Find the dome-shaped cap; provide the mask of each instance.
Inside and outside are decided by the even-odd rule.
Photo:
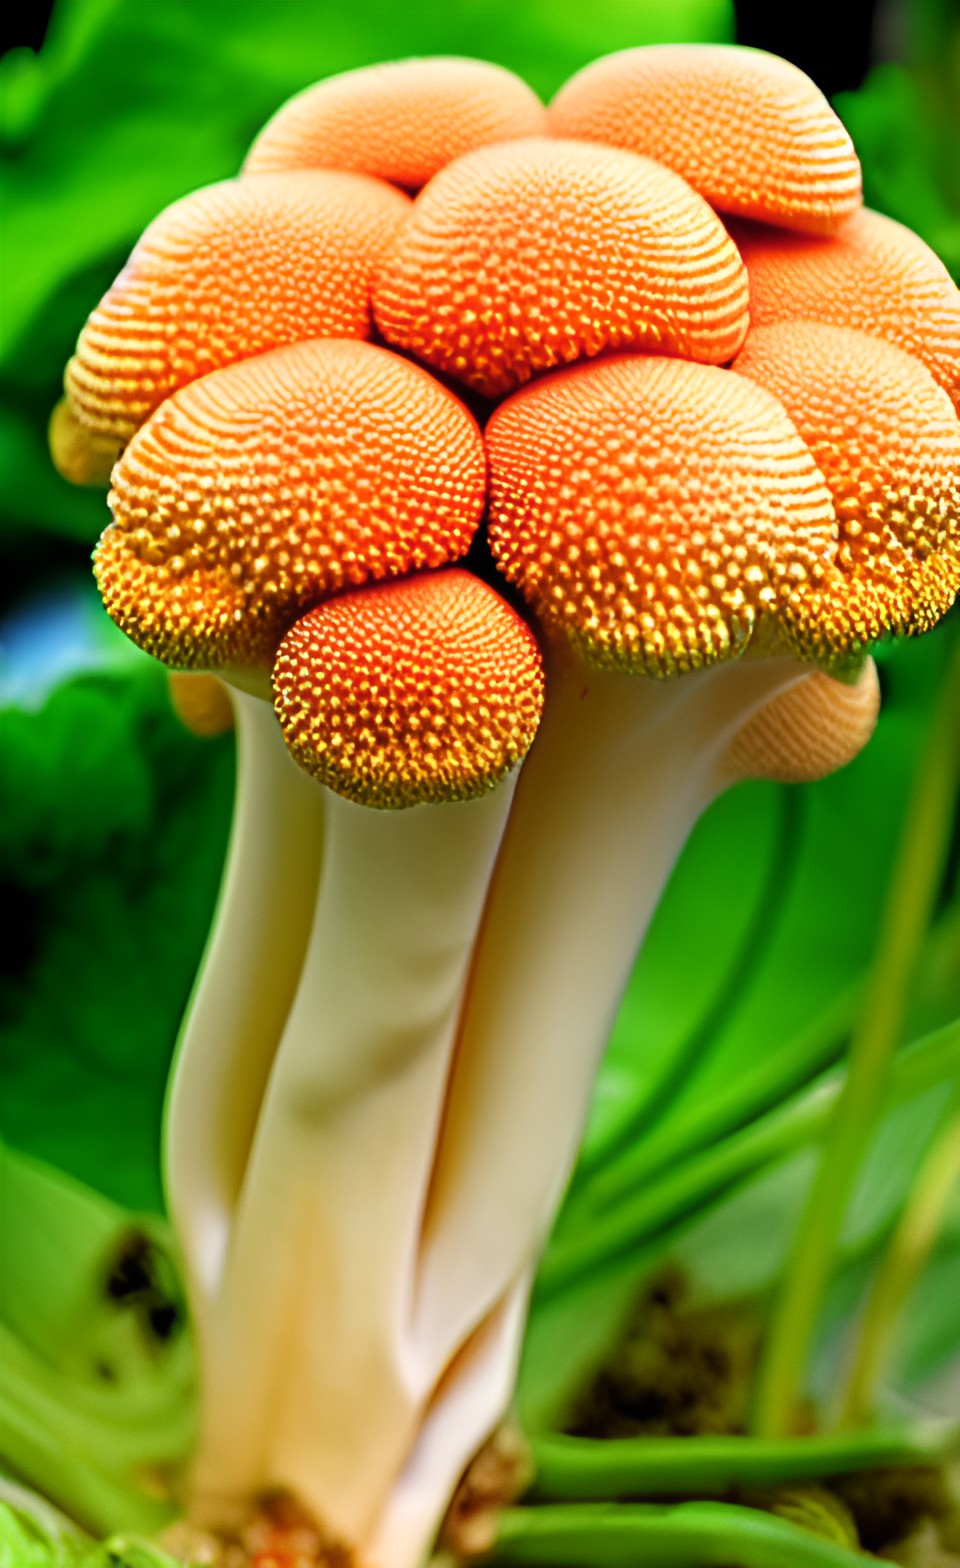
[[[790,598],[797,589],[820,582],[832,559],[838,534],[831,499],[812,457],[776,397],[731,371],[654,357],[625,356],[551,376],[516,394],[497,411],[486,428],[491,471],[490,540],[497,562],[546,625],[564,633],[590,663],[620,667],[641,674],[666,675],[725,659],[742,650],[761,616],[789,616]]]
[[[757,326],[788,319],[808,319],[855,328],[890,341],[922,361],[960,410],[960,294],[941,261],[919,237],[893,220],[863,208],[830,240],[790,234],[763,226],[738,223],[731,228],[749,273],[751,325]]]
[[[960,425],[948,396],[919,361],[887,342],[856,330],[807,321],[787,321],[753,329],[734,365],[735,370],[769,388],[783,404],[817,462],[833,498],[840,531],[835,570],[819,592],[806,598],[801,613],[821,625],[825,651],[831,638],[842,648],[850,644],[849,628],[856,623],[864,640],[929,629],[950,607],[960,586]]]
[[[422,192],[383,266],[373,299],[376,322],[387,340],[490,397],[508,392],[541,371],[611,349],[636,347],[717,364],[733,357],[747,329],[747,285],[741,260],[715,213],[678,175],[632,153],[578,142],[531,138],[482,149],[449,165]]]
[[[290,342],[322,337],[370,337],[372,280],[386,248],[409,211],[409,199],[386,184],[346,173],[308,172],[226,182],[198,190],[165,210],[145,231],[124,268],[86,324],[65,375],[69,402],[75,417],[92,432],[126,441],[160,402],[182,386],[214,370]]]
[[[460,403],[422,370],[381,348],[347,339],[292,345],[213,373],[169,398],[132,441],[115,471],[110,501],[115,521],[101,539],[94,561],[107,611],[137,644],[169,663],[198,668],[259,664],[271,658],[284,631],[303,610],[344,587],[445,564],[465,554],[480,520],[485,490],[485,462],[480,431]]]
[[[455,57],[430,57],[373,65],[333,76],[302,91],[282,106],[259,134],[247,157],[244,173],[308,167],[325,167],[366,173],[411,189],[420,189],[441,167],[470,150],[493,142],[541,133],[545,128],[545,110],[533,91],[513,73],[486,61]]]
[[[597,141],[647,155],[677,172],[718,210],[812,233],[830,233],[861,204],[860,166],[848,133],[816,85],[790,62],[759,50],[704,44],[676,44],[632,48],[591,62],[562,88],[549,109],[549,126],[555,135]]]
[[[334,791],[362,805],[390,808],[473,798],[489,791],[522,759],[534,739],[542,708],[544,685],[539,649],[527,626],[493,589],[465,571],[455,569],[350,592],[309,612],[292,627],[280,645],[274,669],[276,707],[285,738],[297,762]]]

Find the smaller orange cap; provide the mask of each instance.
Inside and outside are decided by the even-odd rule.
[[[554,135],[598,141],[649,156],[679,173],[718,210],[812,233],[830,233],[861,204],[860,166],[848,133],[820,91],[806,75],[789,62],[760,50],[705,44],[677,44],[633,48],[596,60],[574,76],[560,91],[549,110],[549,124]]]
[[[762,707],[735,736],[718,767],[719,782],[728,785],[743,779],[765,779],[787,783],[813,782],[825,777],[852,761],[869,741],[875,728],[880,706],[880,688],[874,661],[868,658],[854,683],[842,682],[816,668]]]
[[[803,595],[795,608],[814,638],[819,622],[824,652],[829,654],[830,638],[843,649],[884,635],[927,631],[949,609],[960,586],[960,425],[947,394],[918,360],[889,343],[856,330],[797,319],[752,329],[733,369],[765,386],[779,398],[811,451],[832,495],[840,529],[835,568],[819,591]]]
[[[787,233],[769,227],[738,222],[730,227],[749,273],[751,326],[758,326],[781,320],[806,319],[854,328],[888,340],[921,360],[960,410],[960,294],[942,262],[917,235],[889,218],[862,208],[829,240]]]
[[[426,803],[464,800],[488,793],[523,757],[532,743],[543,707],[544,681],[539,649],[527,626],[493,589],[465,571],[455,569],[347,593],[308,613],[291,628],[280,645],[274,668],[276,706],[283,732],[296,761],[335,792],[363,805],[394,809]]]
[[[468,151],[493,142],[542,133],[546,127],[545,108],[526,83],[502,67],[480,60],[455,57],[429,57],[373,65],[333,76],[300,92],[281,107],[256,138],[246,160],[244,174],[307,167],[323,167],[367,173],[409,189],[418,190],[442,167]]]

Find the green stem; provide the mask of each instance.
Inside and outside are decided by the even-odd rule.
[[[855,1352],[840,1405],[840,1424],[848,1429],[871,1419],[874,1391],[888,1360],[903,1308],[936,1241],[946,1206],[960,1173],[960,1086],[958,1082],[941,1126],[919,1170],[891,1240],[876,1272],[861,1320]]]
[[[824,1135],[841,1096],[844,1076],[838,1071],[825,1075],[793,1099],[636,1192],[612,1212],[551,1245],[542,1262],[537,1279],[537,1292],[542,1300],[563,1291],[587,1275],[636,1250],[646,1240],[719,1197],[737,1183]],[[890,1077],[888,1098],[892,1104],[956,1072],[960,1055],[960,1020],[930,1034],[899,1054]]]
[[[595,1173],[574,1196],[575,1200],[569,1211],[571,1224],[619,1205],[653,1177],[737,1130],[758,1114],[769,1110],[835,1060],[852,1025],[863,990],[862,981],[857,981],[829,1003],[820,1014],[791,1040],[766,1057],[735,1083],[697,1101],[681,1116],[653,1129],[650,1135],[597,1168]]]
[[[908,993],[935,898],[947,850],[960,771],[960,643],[948,665],[914,785],[863,1006],[853,1032],[848,1072],[808,1199],[803,1210],[772,1315],[756,1386],[753,1423],[757,1435],[776,1438],[790,1432],[794,1422],[810,1340],[826,1287],[850,1194],[878,1115],[905,1012]]]
[[[766,1054],[726,1088],[718,1086],[711,1094],[700,1096],[685,1109],[653,1128],[648,1136],[619,1152],[600,1148],[591,1167],[571,1186],[558,1227],[559,1238],[629,1198],[629,1194],[697,1152],[716,1144],[809,1083],[837,1060],[848,1040],[863,999],[866,977],[860,976],[835,997],[791,1039]],[[918,976],[918,991],[934,990],[937,977],[952,965],[960,948],[960,907],[948,910],[936,922],[924,949]]]
[[[773,1515],[725,1503],[693,1502],[673,1506],[594,1504],[506,1509],[499,1517],[493,1561],[511,1564],[534,1564],[549,1568],[636,1568],[640,1562],[655,1568],[762,1568],[862,1568],[866,1559],[859,1553],[840,1546]]]
[[[529,1440],[534,1470],[532,1498],[554,1500],[602,1500],[628,1497],[690,1495],[721,1496],[735,1486],[769,1487],[895,1465],[928,1464],[943,1460],[960,1449],[960,1426],[931,1422],[903,1427],[771,1441],[736,1436],[602,1440],[546,1435]]]

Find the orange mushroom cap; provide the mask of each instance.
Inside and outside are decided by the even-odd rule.
[[[888,340],[920,359],[960,410],[960,294],[941,261],[918,236],[891,219],[863,208],[830,240],[806,237],[739,222],[731,228],[749,273],[751,323],[756,326],[782,320],[804,318],[857,329]]]
[[[867,658],[855,682],[843,682],[816,668],[762,707],[738,730],[718,766],[718,781],[727,785],[744,779],[764,779],[788,783],[814,782],[849,764],[869,741],[875,728],[880,706],[879,680],[874,662]]]
[[[312,171],[225,182],[197,191],[167,208],[145,231],[125,267],[83,329],[65,377],[69,401],[74,416],[92,432],[126,441],[163,399],[182,386],[218,368],[289,342],[321,337],[369,337],[371,333],[370,288],[386,248],[409,211],[409,199],[386,184],[355,175]]]
[[[743,649],[761,616],[776,612],[789,626],[792,595],[822,580],[836,547],[837,528],[830,496],[809,451],[776,398],[735,372],[662,358],[627,356],[555,374],[516,394],[497,411],[486,428],[491,471],[490,540],[497,562],[547,626],[565,633],[589,663],[652,675],[667,675],[732,657]]]
[[[446,167],[417,199],[384,264],[373,297],[377,324],[388,340],[490,397],[508,392],[540,371],[609,349],[642,348],[713,363],[728,361],[740,346],[747,327],[747,285],[740,257],[713,211],[678,175],[632,153],[578,142],[535,137],[480,149]]]
[[[544,682],[539,649],[526,625],[493,589],[465,571],[456,569],[347,593],[309,612],[283,637],[274,666],[276,708],[288,746],[298,763],[335,792],[363,805],[393,809],[431,802],[466,800],[487,793],[522,759],[534,738],[543,706]]]
[[[813,233],[830,233],[861,204],[860,165],[847,132],[816,85],[790,62],[761,51],[727,46],[680,44],[633,48],[599,59],[578,72],[560,91],[548,111],[550,129],[555,135],[602,142],[649,156],[677,172],[719,210]]]
[[[811,451],[831,491],[840,529],[835,576],[805,603],[805,614],[828,630],[834,615],[840,615],[842,643],[851,620],[851,602],[857,599],[868,641],[889,632],[917,632],[929,629],[950,607],[960,586],[960,425],[948,396],[919,361],[890,344],[859,331],[800,320],[782,322],[752,330],[733,368],[768,388],[780,399]]]
[[[531,89],[511,72],[485,61],[454,57],[434,57],[373,65],[329,78],[294,96],[272,117],[253,144],[244,167],[245,174],[305,167],[326,167],[365,173],[417,190],[441,168],[464,153],[493,142],[544,132],[545,109]]]
[[[229,689],[222,680],[206,672],[170,670],[168,680],[168,689],[172,708],[185,727],[199,737],[214,737],[234,727],[234,711]]]
[[[135,642],[164,661],[193,668],[259,665],[272,657],[283,632],[305,608],[346,586],[442,565],[465,554],[480,520],[485,490],[485,460],[479,429],[461,404],[421,369],[380,348],[351,340],[328,340],[288,346],[212,373],[170,397],[135,437],[115,470],[110,502],[115,520],[102,537],[95,556],[95,572],[108,612]]]

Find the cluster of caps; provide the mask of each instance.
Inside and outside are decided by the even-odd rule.
[[[113,461],[111,523],[96,550],[96,572],[108,612],[137,643],[173,666],[227,672],[272,668],[279,718],[295,756],[336,790],[376,806],[468,797],[492,787],[530,747],[544,698],[540,643],[563,638],[587,664],[669,677],[739,654],[752,640],[830,666],[885,634],[925,630],[947,610],[960,585],[960,298],[944,268],[915,235],[861,207],[859,165],[846,133],[813,83],[786,62],[751,50],[659,45],[607,56],[570,79],[548,109],[511,73],[475,60],[431,59],[376,66],[327,80],[288,101],[254,142],[240,178],[193,193],[153,222],[81,335],[54,430],[54,453],[69,474]],[[457,566],[481,535],[495,568],[482,577]],[[527,608],[523,620],[496,590],[501,573]]]

